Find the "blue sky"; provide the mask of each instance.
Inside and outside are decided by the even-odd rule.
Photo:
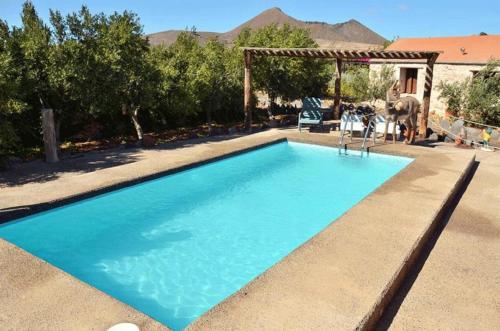
[[[416,0],[410,1],[340,0],[247,0],[243,1],[229,0],[96,0],[35,0],[34,3],[40,15],[47,20],[49,8],[58,9],[65,13],[78,10],[82,4],[86,4],[92,12],[101,12],[110,13],[127,9],[137,13],[140,17],[145,33],[149,33],[173,29],[181,29],[194,26],[200,31],[225,32],[265,10],[272,7],[280,7],[285,13],[302,20],[324,21],[330,23],[342,22],[354,18],[383,36],[391,40],[394,36],[407,37],[448,36],[477,34],[482,31],[492,34],[500,34],[500,1],[496,0]],[[23,0],[0,0],[0,18],[12,25],[20,25],[20,11]]]

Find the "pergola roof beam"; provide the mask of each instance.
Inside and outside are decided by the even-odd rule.
[[[250,47],[243,47],[244,51],[256,56],[274,56],[295,57],[318,58],[339,58],[348,60],[351,59],[363,59],[367,58],[376,59],[429,59],[443,52],[425,51],[394,51],[356,50],[339,49],[323,48],[272,48]]]

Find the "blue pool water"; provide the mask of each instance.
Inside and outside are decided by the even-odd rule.
[[[101,290],[151,316],[175,330],[181,330],[209,309],[239,289],[320,231],[388,179],[410,163],[412,159],[373,154],[363,158],[338,156],[337,149],[296,143],[284,142],[88,199],[35,215],[0,226],[0,236]]]

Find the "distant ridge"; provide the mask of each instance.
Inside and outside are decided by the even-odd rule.
[[[275,7],[265,11],[230,31],[223,33],[197,31],[196,34],[201,42],[203,43],[211,39],[217,39],[222,42],[228,44],[232,44],[235,39],[244,28],[248,27],[253,30],[258,29],[271,24],[276,24],[281,25],[288,24],[295,27],[306,28],[310,30],[312,38],[317,42],[320,47],[348,48],[357,49],[376,49],[381,48],[386,41],[386,39],[357,21],[353,19],[343,23],[331,24],[323,22],[311,22],[298,20],[286,14],[280,9]],[[152,45],[164,44],[169,45],[175,41],[182,30],[169,30],[148,35],[149,40]]]

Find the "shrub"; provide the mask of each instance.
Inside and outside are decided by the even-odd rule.
[[[456,116],[463,116],[471,120],[496,126],[500,126],[500,75],[497,70],[500,65],[499,61],[490,61],[487,65],[472,78],[459,82],[442,82],[437,86],[441,93],[439,98],[445,100],[449,111]]]
[[[479,72],[472,80],[468,89],[467,104],[464,110],[464,114],[471,119],[477,121],[500,127],[500,74],[495,70],[500,66],[500,62],[496,61],[492,61]]]
[[[438,99],[443,100],[447,103],[448,110],[452,115],[457,116],[463,113],[466,107],[467,101],[467,90],[470,83],[468,79],[461,82],[448,82],[442,81],[438,84],[437,88],[440,92]]]
[[[384,64],[379,72],[373,71],[370,74],[370,68],[365,65],[354,64],[348,66],[342,76],[341,92],[342,96],[357,102],[367,101],[372,103],[378,100],[385,100],[385,96],[386,92],[394,81],[394,66]]]

